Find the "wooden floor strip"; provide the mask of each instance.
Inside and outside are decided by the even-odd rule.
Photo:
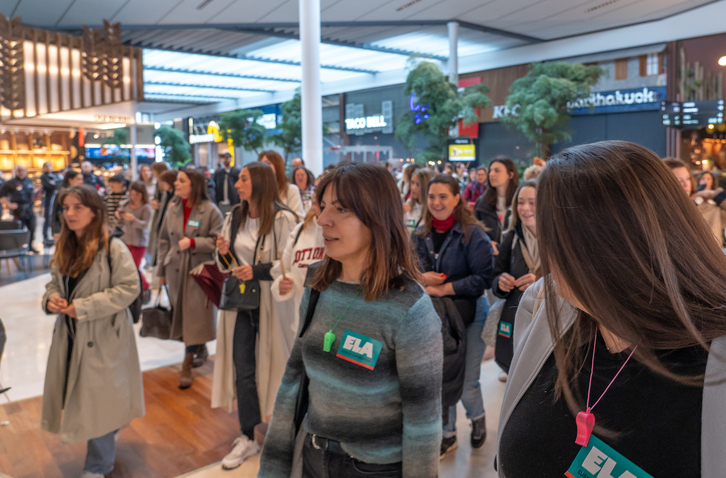
[[[213,366],[213,356],[206,364],[195,371],[195,380],[191,389],[181,390],[177,387],[180,364],[148,371],[143,374],[146,411],[146,416],[135,420],[120,432],[115,468],[110,477],[115,478],[173,478],[218,462],[230,451],[231,443],[240,433],[236,412],[228,413],[226,409],[210,409]],[[86,444],[61,445],[58,435],[40,430],[42,398],[38,397],[0,406],[0,422],[9,421],[8,425],[0,427],[0,478],[7,476],[14,478],[75,478],[81,475],[86,452]]]

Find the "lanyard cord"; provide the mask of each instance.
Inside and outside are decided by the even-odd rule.
[[[338,320],[334,326],[332,326],[333,318],[333,312],[332,312],[334,301],[334,284],[331,288],[331,295],[330,318],[330,332],[332,332],[338,325],[350,307],[352,303],[358,295],[360,291],[360,287],[354,296],[348,303],[344,311],[341,315],[337,316]]]
[[[637,346],[633,348],[630,354],[614,377],[613,378],[595,403],[590,407],[589,405],[592,380],[593,375],[594,371],[595,353],[598,329],[596,327],[595,338],[593,345],[593,352],[591,369],[588,388],[587,404],[587,412],[589,413],[600,401],[622,371],[634,353],[637,348]]]

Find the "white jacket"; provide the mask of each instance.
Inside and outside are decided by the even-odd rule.
[[[291,325],[293,331],[297,333],[299,320],[299,309],[304,288],[304,283],[309,265],[324,259],[324,243],[321,227],[317,224],[317,220],[315,220],[301,232],[298,239],[298,234],[304,223],[298,224],[290,234],[280,262],[276,263],[271,270],[271,274],[274,280],[271,287],[272,296],[276,302],[284,302],[294,297],[294,310]],[[284,266],[286,276],[292,279],[294,284],[292,290],[286,295],[281,295],[279,287],[282,279],[282,269],[280,263]]]

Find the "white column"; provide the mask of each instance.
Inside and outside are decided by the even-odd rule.
[[[136,152],[135,148],[137,141],[137,134],[136,123],[130,124],[130,140],[131,150],[130,167],[133,173],[133,179],[134,181],[138,179],[138,164]]]
[[[447,23],[449,38],[449,51],[448,68],[449,82],[450,82],[458,86],[458,40],[459,26],[458,22],[449,22]]]
[[[320,81],[320,66],[319,49],[321,36],[320,15],[320,0],[299,0],[300,36],[302,55],[301,61],[302,67],[301,101],[302,111],[302,156],[309,168],[316,176],[323,172],[323,154],[322,105]]]

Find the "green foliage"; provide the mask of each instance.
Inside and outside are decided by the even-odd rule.
[[[502,118],[503,122],[521,131],[529,140],[537,145],[540,153],[546,158],[550,144],[571,139],[571,131],[568,126],[570,118],[567,107],[568,102],[590,96],[590,87],[597,83],[602,71],[599,67],[560,62],[533,63],[525,76],[516,80],[510,88],[510,93],[506,100],[507,107],[511,110],[518,104],[520,108],[518,116],[510,115]]]
[[[114,129],[113,136],[106,138],[102,143],[102,145],[117,145],[115,146],[127,145],[129,144],[128,137],[128,130],[124,128],[118,128]]]
[[[475,108],[481,109],[491,106],[491,101],[486,95],[488,88],[482,84],[472,86],[459,93],[457,87],[449,81],[433,62],[422,61],[410,71],[407,77],[404,92],[407,96],[415,93],[416,101],[426,110],[417,112],[408,111],[401,116],[395,131],[395,137],[410,151],[415,151],[417,138],[420,137],[427,141],[427,146],[416,155],[416,162],[421,163],[443,160],[447,158],[447,141],[449,130],[455,127],[461,117],[467,126],[478,121]],[[423,114],[428,114],[427,118],[423,119]]]
[[[161,125],[155,132],[155,136],[159,137],[160,141],[160,145],[164,152],[164,159],[171,164],[174,169],[181,168],[191,161],[190,146],[185,137],[182,131],[167,125]]]
[[[257,154],[263,148],[265,136],[267,132],[266,128],[256,121],[264,114],[262,110],[255,109],[253,110],[242,109],[222,114],[219,123],[220,134],[225,140],[232,139],[235,146],[243,148],[247,151],[253,151]]]
[[[280,131],[268,137],[268,142],[278,147],[283,149],[283,158],[287,165],[288,155],[301,150],[302,142],[302,127],[301,104],[301,98],[299,88],[292,99],[281,104],[282,113],[282,122],[277,125]]]

